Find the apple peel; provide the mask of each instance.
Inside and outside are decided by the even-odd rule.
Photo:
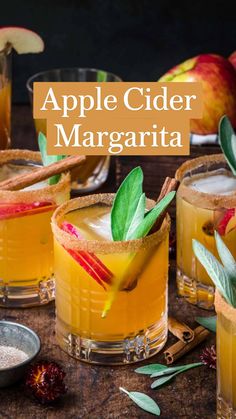
[[[67,248],[63,246],[65,249],[73,258],[96,282],[106,290],[104,283],[110,285],[112,284],[113,274],[94,253],[89,252],[85,251],[77,251]],[[68,222],[64,221],[61,225],[61,229],[67,233],[79,239],[79,240],[83,240],[83,237],[76,227]]]
[[[1,202],[0,207],[0,220],[4,220],[9,219],[22,217],[26,216],[35,215],[40,213],[54,210],[56,207],[56,205],[50,202],[44,201],[46,202],[36,202],[28,204],[24,203],[13,203],[8,204],[6,203],[2,204]]]
[[[221,236],[225,236],[226,235],[231,231],[236,228],[236,215],[235,208],[230,208],[232,209],[227,209],[217,223],[216,229]]]
[[[44,49],[44,43],[41,37],[36,33],[30,30],[20,27],[2,27],[0,30],[0,51],[4,50],[8,45],[12,46],[18,54],[35,53],[41,53]]]

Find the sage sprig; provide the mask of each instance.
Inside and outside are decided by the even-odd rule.
[[[204,365],[200,362],[196,363],[193,363],[185,365],[168,367],[164,365],[160,364],[152,364],[142,367],[137,368],[135,371],[136,373],[150,375],[150,378],[153,378],[160,377],[152,383],[151,386],[153,389],[161,386],[172,380],[175,376],[188,370],[202,365]]]
[[[141,167],[136,167],[129,173],[120,186],[113,202],[111,213],[111,225],[112,237],[114,241],[121,241],[138,239],[146,236],[152,228],[158,218],[166,209],[174,198],[175,196],[175,191],[173,191],[168,194],[149,211],[145,212],[146,202],[146,198],[143,192],[143,173]]]
[[[206,249],[202,244],[195,240],[193,240],[193,248],[195,255],[199,261],[203,266],[212,280],[216,287],[227,302],[229,304],[236,309],[236,262],[231,253],[223,241],[219,234],[215,231],[215,237],[217,250],[220,258],[222,262],[222,264],[217,260],[215,256]]]
[[[233,174],[236,175],[236,136],[230,121],[228,117],[227,116],[223,116],[220,121],[219,126],[219,142],[223,153],[230,167]]]
[[[152,378],[160,377],[151,384],[151,388],[154,389],[158,388],[172,380],[175,376],[188,370],[205,365],[201,362],[184,365],[168,367],[162,364],[151,364],[135,369],[135,373],[148,375]],[[124,392],[140,407],[144,410],[157,415],[160,415],[160,411],[159,407],[156,402],[144,393],[134,392],[130,392],[120,386],[120,390]]]
[[[155,401],[150,397],[144,393],[138,392],[131,392],[121,387],[119,389],[126,394],[127,394],[130,399],[142,409],[157,416],[159,416],[161,412],[159,407]]]
[[[197,362],[199,363],[194,363],[183,366],[173,367],[168,368],[168,371],[164,371],[164,374],[160,372],[152,375],[151,378],[154,376],[156,377],[158,376],[160,377],[151,384],[151,388],[154,389],[160,387],[165,384],[172,380],[177,375],[187,371],[187,370],[198,367],[203,365],[202,362]],[[168,372],[171,375],[167,375]]]

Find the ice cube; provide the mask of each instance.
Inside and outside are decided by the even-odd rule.
[[[193,178],[191,182],[190,183],[191,188],[192,188],[198,191],[210,194],[228,195],[232,193],[232,192],[236,192],[236,178],[233,177],[227,174],[227,172],[223,173],[216,172],[215,174],[208,176],[199,177],[195,179]]]
[[[103,240],[112,240],[111,228],[110,213],[111,212],[108,212],[95,217],[89,217],[84,219],[84,222],[98,239]]]

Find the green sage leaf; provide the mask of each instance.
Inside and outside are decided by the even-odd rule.
[[[199,261],[203,266],[212,280],[216,287],[229,304],[231,304],[231,290],[232,286],[230,283],[230,277],[227,271],[223,267],[213,254],[210,253],[202,244],[195,240],[193,240],[193,248],[195,255]]]
[[[175,196],[176,193],[177,192],[173,191],[169,193],[158,203],[157,203],[155,207],[146,215],[141,223],[134,232],[132,236],[132,239],[138,239],[146,236],[149,232],[155,223],[157,219],[163,212],[168,206]]]
[[[143,173],[141,168],[137,167],[130,172],[128,176],[124,179],[117,192],[115,198],[113,202],[111,213],[111,224],[112,236],[114,241],[118,241],[125,240],[127,233],[132,222],[142,193]]]
[[[143,221],[145,212],[146,204],[146,197],[144,192],[140,197],[137,207],[130,225],[126,235],[125,240],[130,240],[139,224]]]
[[[201,325],[211,331],[215,333],[216,333],[216,324],[217,316],[211,316],[209,317],[196,317],[195,320]]]
[[[153,378],[169,375],[175,372],[180,371],[185,367],[182,365],[180,366],[168,367],[165,369],[161,371],[153,373],[151,376],[151,378]]]
[[[215,231],[215,235],[216,245],[218,253],[226,271],[227,271],[232,278],[232,280],[235,284],[236,285],[236,262],[233,256],[225,244],[221,237],[217,231]]]
[[[136,373],[150,375],[156,372],[162,371],[168,369],[168,367],[164,365],[160,364],[150,364],[145,366],[135,369],[135,371]]]
[[[198,363],[188,364],[189,365],[182,366],[182,368],[176,371],[174,374],[166,376],[161,377],[156,380],[151,384],[151,388],[153,389],[161,386],[172,380],[175,376],[188,370],[194,368],[195,368],[204,364],[200,362]]]
[[[125,389],[121,387],[118,389],[123,392],[129,396],[129,398],[143,410],[153,414],[157,416],[159,416],[161,412],[159,407],[155,401],[152,398],[145,394],[140,392],[130,392]]]
[[[228,117],[227,116],[223,116],[220,121],[219,126],[219,142],[223,153],[230,167],[233,174],[236,175],[236,136],[234,132],[233,128]]]

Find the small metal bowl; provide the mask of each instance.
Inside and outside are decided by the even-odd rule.
[[[12,367],[7,368],[3,369],[0,368],[0,388],[6,387],[11,385],[21,379],[25,372],[27,368],[29,363],[37,356],[40,350],[41,346],[40,340],[38,336],[34,331],[27,327],[21,324],[7,321],[0,321],[0,346],[9,346],[14,347],[23,351],[28,355],[28,358],[24,361]]]

